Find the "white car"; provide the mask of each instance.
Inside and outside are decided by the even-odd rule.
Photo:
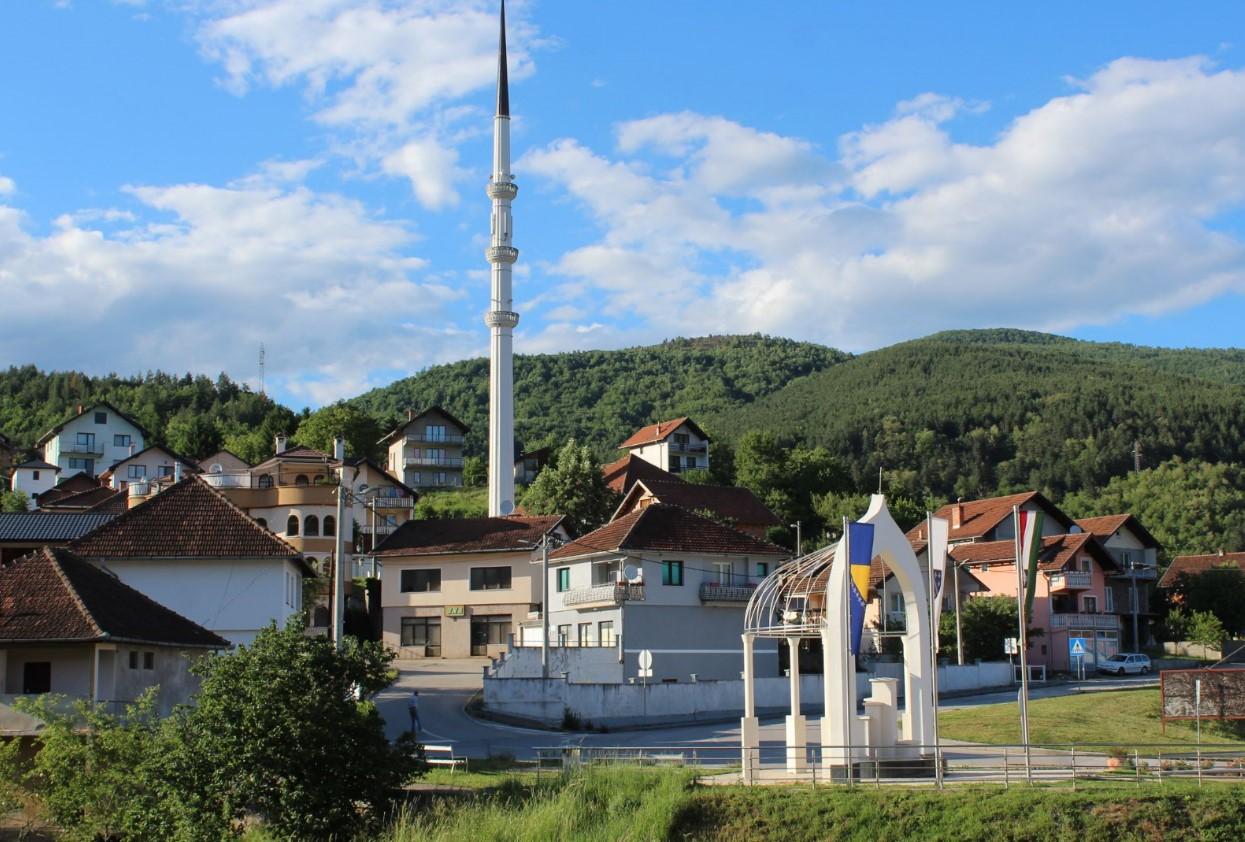
[[[1151,661],[1147,655],[1131,653],[1117,653],[1100,661],[1096,670],[1102,673],[1112,673],[1117,675],[1132,674],[1148,674],[1151,670]]]

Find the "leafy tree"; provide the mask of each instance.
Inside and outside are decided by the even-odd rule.
[[[754,492],[786,524],[800,521],[805,535],[818,535],[827,524],[814,503],[818,495],[850,491],[850,479],[825,448],[806,448],[761,430],[743,434],[738,443],[735,454],[737,482]]]
[[[522,506],[529,513],[535,515],[561,514],[565,516],[564,526],[573,534],[581,535],[598,527],[608,519],[618,504],[618,496],[606,486],[600,465],[586,446],[579,445],[571,438],[557,454],[555,459],[539,474],[522,498]]]
[[[0,512],[11,513],[19,513],[29,511],[29,497],[24,491],[20,490],[0,491]]]
[[[1227,636],[1225,626],[1216,615],[1209,611],[1195,611],[1190,615],[1187,632],[1189,642],[1202,645],[1204,657],[1208,647],[1220,647]]]
[[[973,597],[961,603],[961,626],[965,660],[996,660],[1002,656],[1004,639],[1018,637],[1018,622],[1017,605],[1015,598],[1005,596]],[[943,611],[940,620],[940,652],[945,655],[956,655],[956,625],[954,612]],[[1030,641],[1045,634],[1041,629],[1027,629]]]
[[[488,479],[488,471],[487,462],[482,456],[469,456],[463,459],[463,471],[462,478],[464,487],[482,487],[487,485]]]
[[[200,459],[219,451],[222,437],[220,430],[208,415],[189,410],[183,410],[170,419],[165,429],[166,443],[170,449],[182,456]]]
[[[1234,632],[1245,630],[1245,575],[1235,564],[1227,563],[1194,575],[1180,574],[1168,595],[1169,601],[1192,613],[1193,617],[1206,613],[1213,615],[1228,629]]]
[[[349,404],[340,402],[313,412],[299,424],[293,439],[301,445],[332,453],[335,439],[338,435],[345,436],[347,455],[377,457],[380,451],[378,443],[384,432],[377,420],[363,411]]]
[[[355,700],[356,687],[366,697],[390,684],[392,654],[379,644],[347,639],[341,652],[327,638],[307,636],[294,624],[281,631],[270,625],[249,645],[225,655],[208,656],[196,668],[203,682],[194,707],[180,711],[171,727],[176,736],[169,753],[167,775],[203,836],[225,836],[250,813],[259,815],[272,835],[285,839],[352,838],[362,831],[376,830],[401,794],[400,787],[417,772],[417,748],[408,733],[393,746],[386,740],[383,721],[372,702]]]

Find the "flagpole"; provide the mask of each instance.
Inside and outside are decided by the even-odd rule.
[[[1025,615],[1025,580],[1022,559],[1022,538],[1019,506],[1013,506],[1013,513],[1015,540],[1015,553],[1018,585],[1017,600],[1020,659],[1022,672],[1020,698],[1019,702],[1022,740],[1025,753],[1026,778],[1031,784],[1031,757],[1028,715],[1028,683],[1029,679],[1027,657],[1027,623]],[[1039,535],[1035,540],[1041,540]]]
[[[844,683],[845,692],[846,724],[845,734],[846,750],[846,766],[847,782],[849,789],[853,784],[853,747],[852,728],[855,715],[854,693],[855,675],[855,659],[851,651],[850,588],[851,584],[851,559],[848,517],[843,516],[843,536],[842,540],[844,565],[843,578],[843,619],[844,643],[846,647],[847,674]]]
[[[936,782],[941,790],[943,783],[943,778],[940,754],[938,718],[939,699],[938,680],[938,629],[935,613],[935,607],[937,596],[935,592],[933,553],[934,546],[932,528],[932,513],[927,511],[926,547],[929,597],[929,615],[933,705],[933,726],[935,769]],[[945,561],[943,578],[945,582]]]

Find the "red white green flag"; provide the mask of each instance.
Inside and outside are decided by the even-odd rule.
[[[1025,565],[1024,615],[1026,624],[1030,621],[1037,576],[1039,558],[1042,546],[1043,512],[1022,510],[1018,510],[1016,528],[1019,539],[1019,562]]]

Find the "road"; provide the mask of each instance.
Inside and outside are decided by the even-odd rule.
[[[375,699],[387,722],[387,733],[391,739],[410,727],[407,703],[413,690],[418,690],[421,725],[420,740],[429,745],[452,745],[456,753],[472,758],[510,754],[519,759],[534,759],[537,748],[571,745],[624,747],[671,746],[703,749],[708,755],[738,748],[740,736],[738,722],[710,724],[680,724],[671,727],[598,733],[567,733],[506,725],[474,718],[465,712],[466,703],[482,686],[483,668],[490,662],[486,658],[398,661],[399,679]],[[1132,676],[1034,687],[1030,697],[1036,699],[1092,690],[1123,689],[1157,684],[1153,676]],[[947,700],[939,708],[949,709],[1011,701],[1017,697],[1012,689]],[[782,718],[763,719],[760,736],[763,744],[778,745],[785,739]]]

